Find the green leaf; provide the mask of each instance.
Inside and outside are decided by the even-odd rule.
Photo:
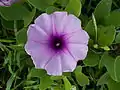
[[[108,72],[112,79],[118,82],[120,82],[120,75],[119,77],[120,73],[119,69],[120,67],[120,56],[119,56],[115,59],[112,57],[107,54],[109,53],[104,53],[104,54],[101,61],[105,66]]]
[[[29,0],[27,1],[31,4],[36,8],[40,10],[44,10],[50,6],[52,6],[56,0]]]
[[[108,73],[104,73],[106,74],[103,74],[100,78],[97,83],[97,87],[99,85],[107,84],[110,78],[110,77]]]
[[[52,86],[50,90],[64,90],[64,88],[63,87],[55,86],[53,88]]]
[[[104,67],[104,65],[103,61],[107,58],[108,54],[106,54],[106,51],[101,57],[100,61],[99,62],[99,67],[98,65],[99,69]]]
[[[77,90],[75,85],[73,86],[72,86],[71,90]]]
[[[85,0],[80,0],[83,6],[85,4]]]
[[[81,13],[79,19],[80,17],[81,22],[82,20],[82,24],[85,28],[88,23],[90,19],[89,18],[87,15]]]
[[[69,2],[69,0],[57,0],[57,3],[62,4],[60,5],[65,7]]]
[[[98,34],[96,33],[98,33],[96,20],[94,14],[92,14],[92,20],[89,21],[85,28],[85,29],[88,33],[89,34],[91,39],[95,40],[97,43]]]
[[[10,20],[8,21],[2,18],[1,17],[1,21],[2,25],[5,29],[12,30],[15,28],[14,25],[14,20]],[[23,22],[24,21],[20,20],[15,21],[18,22],[16,24],[16,28],[19,29],[23,28]]]
[[[92,39],[95,39],[96,34],[95,33],[95,29],[94,25],[93,20],[90,20],[86,26],[85,29],[88,33]]]
[[[118,57],[115,59],[114,67],[114,71],[116,76],[116,80],[120,82],[120,56],[116,56]]]
[[[53,82],[50,77],[50,76],[47,75],[43,77],[40,79],[40,88],[39,86],[40,90],[45,90],[53,84]]]
[[[36,83],[37,82],[32,80],[28,80],[24,82],[24,85],[32,85]]]
[[[63,76],[51,76],[51,80],[58,80],[63,79]]]
[[[107,51],[106,53],[104,53],[102,57],[101,62],[106,68],[110,76],[115,80],[117,80],[115,78],[114,65],[115,59],[109,55],[108,55]]]
[[[20,51],[18,50],[24,50],[24,47],[23,49],[24,45],[22,44],[16,44],[18,45],[13,45],[7,46],[10,48],[14,50]],[[26,51],[24,51],[24,52],[25,52]]]
[[[107,46],[111,45],[115,38],[116,31],[114,26],[105,26],[107,27],[102,27],[98,28],[98,44],[101,46]]]
[[[120,32],[119,32],[116,37],[115,42],[116,43],[120,43]]]
[[[1,22],[3,27],[9,29],[14,29],[14,21],[6,21],[6,20],[1,18]]]
[[[19,30],[16,35],[16,39],[18,44],[25,44],[25,43],[27,39],[27,28],[22,28],[24,29]]]
[[[105,47],[99,47],[101,48],[105,50],[105,51],[109,51],[111,49],[107,46],[103,46]]]
[[[6,90],[11,90],[11,86],[12,86],[14,79],[15,81],[16,73],[15,73],[12,75],[11,76],[7,82],[6,86]]]
[[[24,87],[25,90],[39,90],[39,85],[32,85]]]
[[[29,12],[27,16],[23,18],[24,22],[24,27],[27,27],[32,21],[35,15],[36,11],[36,9],[34,9],[30,12]]]
[[[63,72],[63,76],[67,76],[67,77],[71,76],[71,72]]]
[[[120,26],[120,18],[117,17],[120,17],[120,10],[114,10],[116,11],[112,11],[109,15],[105,17],[105,25],[114,25],[116,27]]]
[[[63,78],[65,90],[71,90],[72,86],[68,79],[65,77]]]
[[[79,73],[75,74],[77,82],[78,82],[78,84],[82,86],[89,85],[89,80],[87,76],[82,73]]]
[[[82,71],[82,67],[81,66],[77,66],[75,70],[73,71],[76,73],[78,73]]]
[[[27,15],[29,12],[25,7],[19,4],[13,4],[12,6],[8,7],[0,7],[0,13],[2,17],[6,20],[23,20],[23,17],[27,16]]]
[[[60,9],[56,7],[52,6],[51,6],[47,8],[46,11],[49,15],[50,14],[56,11],[60,11]]]
[[[42,69],[38,69],[32,68],[29,74],[28,73],[28,78],[32,77],[36,77],[41,78],[45,76],[46,76],[46,71]]]
[[[74,74],[75,72],[76,81],[77,81],[79,85],[84,86],[89,84],[89,80],[88,77],[81,72],[82,71],[82,67],[80,66],[79,66],[75,69]]]
[[[113,0],[101,0],[95,9],[94,14],[97,21],[98,22],[103,22],[103,18],[109,14],[111,9],[112,1]]]
[[[82,13],[81,12],[82,5],[80,0],[70,0],[65,9],[66,11],[77,16],[78,16]]]
[[[20,65],[21,60],[20,55],[21,57],[21,51],[18,51],[15,56],[16,60],[16,64],[20,69],[21,67],[21,63]]]
[[[83,61],[86,66],[96,66],[98,64],[99,60],[99,55],[98,55],[95,53],[91,51],[89,51],[85,60]]]
[[[5,64],[10,64],[11,66],[12,57],[12,53],[13,52],[9,51],[7,56],[4,60],[3,66],[7,65]]]
[[[111,90],[119,90],[120,88],[120,83],[117,82],[111,79],[110,78],[108,82],[107,86],[108,84],[108,89]]]

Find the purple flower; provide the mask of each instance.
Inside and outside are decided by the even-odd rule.
[[[18,1],[19,0],[0,0],[0,6],[9,6]]]
[[[25,46],[25,48],[26,52],[30,55],[36,68],[41,68],[46,70],[49,75],[62,75],[62,72],[71,72],[75,69],[78,60],[82,60],[86,57],[88,49],[88,45],[87,47],[89,37],[87,33],[81,28],[81,23],[79,19],[73,15],[71,14],[68,15],[67,12],[54,12],[54,13],[49,15],[45,13],[41,15],[35,20],[35,24],[30,25],[28,31],[28,40]]]

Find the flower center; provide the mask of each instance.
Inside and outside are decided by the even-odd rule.
[[[56,47],[59,47],[60,45],[60,43],[56,43]]]
[[[63,50],[64,47],[65,49],[65,41],[63,36],[54,36],[50,37],[50,46],[53,50],[58,51]]]
[[[56,36],[53,40],[53,47],[58,50],[58,49],[62,49],[63,43],[62,39],[57,37]]]

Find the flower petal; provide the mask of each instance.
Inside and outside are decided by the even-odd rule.
[[[35,23],[37,25],[47,33],[50,34],[52,34],[52,23],[51,16],[45,13],[42,14],[38,17],[36,18]]]
[[[0,6],[10,6],[11,4],[11,2],[6,1],[2,1],[1,3],[0,1]]]
[[[49,49],[47,45],[40,44],[33,42],[27,42],[27,44],[25,46],[26,53],[27,52],[30,54],[33,61],[33,63],[34,63],[36,68],[43,68],[43,70],[45,66],[49,59],[50,60],[55,54],[50,48]]]
[[[62,70],[64,72],[71,72],[76,68],[77,62],[78,61],[75,61],[73,57],[72,57],[68,51],[66,51],[62,53],[61,56]]]
[[[0,6],[4,6],[5,5],[1,2],[0,1]]]
[[[48,36],[47,36],[46,32],[44,32],[41,28],[34,24],[33,24],[29,26],[27,34],[28,36],[28,40],[34,41],[37,42],[44,42],[48,40]]]
[[[53,54],[50,48],[48,48],[48,43],[47,39],[48,37],[46,33],[39,27],[36,25],[32,25],[29,27],[28,34],[28,40],[25,46],[25,50],[30,56],[31,54],[31,56],[36,67],[43,68],[44,68],[44,66],[47,61],[48,59],[49,61],[50,57],[52,57]]]
[[[62,69],[61,64],[61,60],[60,56],[56,54],[56,55],[52,57],[50,61],[49,60],[45,67],[46,70],[49,75],[62,75]]]
[[[68,34],[67,33],[66,38],[68,41],[66,42],[71,43],[72,43],[75,44],[73,43],[78,44],[86,44],[87,46],[89,38],[89,37],[86,31],[82,30],[77,30],[77,31],[70,34]]]
[[[53,25],[53,29],[55,29],[58,34],[61,32],[63,32],[64,24],[63,25],[64,21],[64,20],[67,16],[67,12],[53,12],[55,13],[51,14],[52,18],[52,22],[54,26]]]
[[[82,30],[81,27],[81,22],[78,18],[73,15],[69,14],[71,15],[68,15],[64,21],[64,23],[63,23],[65,27],[64,28],[64,32],[67,33],[75,32],[77,30]]]
[[[88,50],[88,46],[83,44],[84,45],[80,44],[69,44],[68,50],[69,52],[75,59],[75,60],[79,61],[77,60],[81,60],[85,59],[85,58],[87,55]]]
[[[31,52],[35,49],[41,47],[38,45],[43,44],[47,44],[47,37],[46,33],[42,30],[40,29],[42,28],[40,28],[33,24],[34,25],[30,25],[27,33],[28,37],[28,40],[25,46],[25,49],[28,54],[31,55]]]
[[[31,51],[38,50],[39,46],[38,43],[37,43],[33,41],[27,41],[27,43],[25,45],[25,51],[30,55],[32,55],[33,52]]]
[[[20,1],[18,0],[1,0],[0,2],[0,6],[9,6],[16,2]]]

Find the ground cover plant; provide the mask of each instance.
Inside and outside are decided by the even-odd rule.
[[[120,0],[0,0],[0,90],[120,90],[120,29]],[[52,59],[45,64],[46,58],[50,56],[52,54]],[[40,42],[48,38],[44,35],[48,35],[49,37],[46,42]],[[77,32],[74,36],[73,32],[77,29]],[[70,45],[68,44],[75,44],[74,46]],[[37,32],[40,30],[42,32]],[[46,50],[44,53],[44,48]]]

